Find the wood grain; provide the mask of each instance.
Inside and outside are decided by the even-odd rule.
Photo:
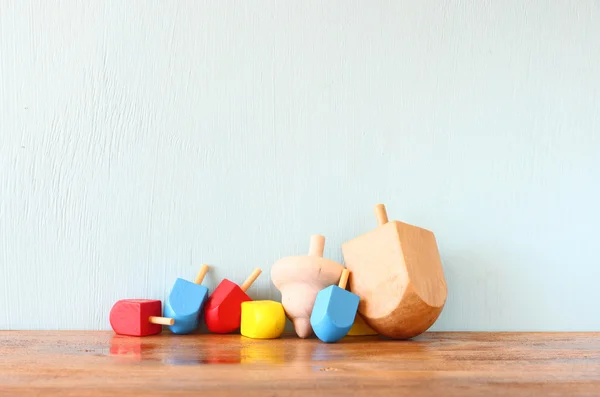
[[[426,396],[596,396],[600,387],[600,333],[426,333],[411,341],[394,341],[375,336],[346,338],[335,344],[324,344],[315,339],[300,339],[292,336],[266,341],[248,339],[237,335],[199,335],[175,336],[167,333],[145,338],[120,337],[108,332],[69,332],[0,331],[0,384],[2,396],[99,396],[108,395],[131,396],[187,395],[236,396],[304,395],[351,396],[381,396],[404,395],[413,397]]]

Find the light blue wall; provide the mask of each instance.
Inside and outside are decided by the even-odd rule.
[[[428,228],[436,232],[449,288],[448,303],[434,330],[599,330],[600,152],[600,3],[592,1],[562,2],[520,1],[378,2],[230,2],[64,1],[61,7],[21,0],[4,3],[0,18],[0,329],[108,329],[107,313],[115,300],[128,297],[165,298],[176,276],[192,278],[202,262],[216,266],[207,283],[212,289],[223,276],[239,282],[257,265],[266,271],[250,292],[254,297],[278,299],[267,272],[278,257],[306,252],[310,233],[327,235],[326,256],[341,261],[340,244],[374,227],[373,204],[385,202],[391,217]]]

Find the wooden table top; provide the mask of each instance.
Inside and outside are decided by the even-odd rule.
[[[179,336],[166,333],[156,336],[141,338],[116,336],[111,332],[92,332],[0,331],[0,396],[99,396],[103,395],[136,396],[190,395],[199,396],[359,396],[511,396],[600,396],[600,333],[427,333],[409,341],[395,341],[374,337],[347,337],[334,344],[326,344],[314,339],[302,340],[290,335],[278,340],[254,340],[235,335],[195,335]]]

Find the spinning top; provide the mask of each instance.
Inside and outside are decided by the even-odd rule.
[[[273,265],[271,271],[271,278],[275,286],[282,293],[282,303],[286,314],[293,323],[297,335],[302,338],[306,338],[312,334],[312,328],[310,322],[310,318],[318,291],[338,282],[344,268],[340,263],[323,258],[325,237],[318,235],[312,235],[310,242],[309,252],[307,256],[294,256],[282,258]]]
[[[349,283],[351,291],[360,297],[359,312],[367,324],[380,334],[388,337],[403,339],[411,338],[425,332],[437,319],[444,307],[447,295],[447,288],[435,236],[431,231],[398,221],[388,221],[387,215],[384,205],[380,204],[374,207],[378,224],[377,228],[343,244],[342,249],[346,266],[351,272]]]

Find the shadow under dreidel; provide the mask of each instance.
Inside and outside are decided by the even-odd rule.
[[[201,364],[202,362],[204,352],[202,348],[194,346],[193,339],[186,335],[178,335],[174,334],[168,336],[163,346],[165,350],[162,360],[163,363],[169,365],[194,365]]]
[[[281,364],[285,362],[285,350],[283,345],[280,341],[268,340],[257,340],[246,338],[242,338],[241,345],[241,364]]]
[[[124,362],[140,361],[144,360],[154,361],[158,360],[157,354],[158,350],[158,345],[147,338],[140,338],[118,335],[114,335],[110,341],[110,355],[119,361]]]
[[[211,335],[211,343],[206,343],[202,345],[203,350],[202,355],[201,363],[206,364],[239,364],[241,361],[241,346],[238,340],[243,338],[241,336],[237,337],[236,336],[226,337],[214,335]]]
[[[336,360],[352,360],[352,357],[347,354],[345,354],[344,349],[340,349],[330,344],[321,343],[316,337],[305,340],[295,341],[292,343],[288,343],[285,350],[285,360],[286,364],[299,370],[306,369],[313,369],[316,362]]]
[[[169,337],[165,344],[165,353],[162,362],[169,365],[175,365],[179,366],[186,365],[211,364],[240,364],[240,351],[239,336],[224,336],[204,334],[191,336],[187,335],[173,335]]]

